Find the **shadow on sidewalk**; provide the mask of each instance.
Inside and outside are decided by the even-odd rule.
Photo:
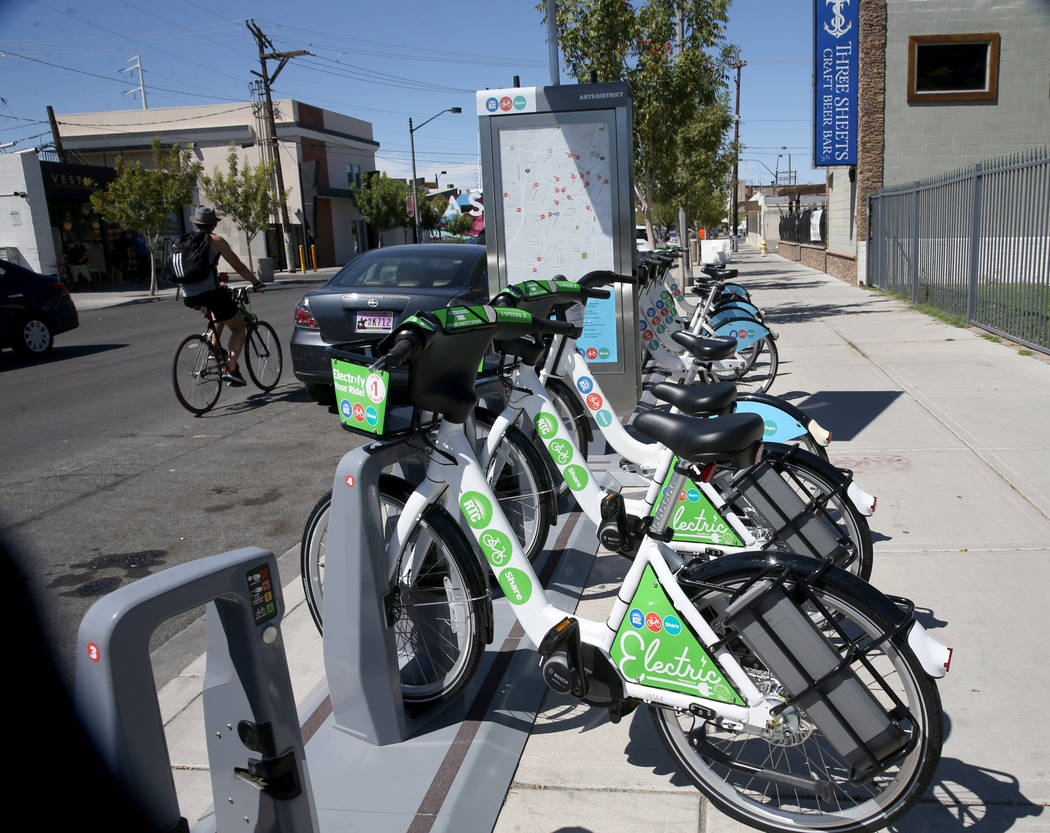
[[[855,439],[862,430],[874,421],[902,395],[902,391],[892,390],[883,391],[829,391],[817,393],[795,403],[802,411],[812,418],[817,420],[824,428],[831,431],[835,441],[847,441]]]

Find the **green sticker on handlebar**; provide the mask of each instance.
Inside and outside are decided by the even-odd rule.
[[[334,387],[341,423],[355,430],[382,436],[385,420],[386,404],[389,388],[389,372],[373,372],[366,367],[333,358],[332,369]]]

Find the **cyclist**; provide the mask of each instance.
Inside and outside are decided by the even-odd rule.
[[[211,272],[205,280],[182,286],[185,297],[184,304],[195,309],[205,309],[207,314],[215,321],[218,341],[225,324],[231,331],[226,364],[222,379],[233,386],[242,386],[246,383],[237,366],[237,361],[244,344],[246,335],[245,323],[228,289],[221,285],[217,265],[220,256],[224,258],[240,276],[251,283],[255,291],[261,291],[263,285],[252,272],[233,252],[228,242],[213,231],[220,219],[211,207],[199,206],[191,219],[197,229],[209,233],[212,264]]]

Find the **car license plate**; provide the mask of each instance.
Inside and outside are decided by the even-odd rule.
[[[356,317],[356,328],[357,332],[391,332],[393,324],[393,312],[357,312]]]

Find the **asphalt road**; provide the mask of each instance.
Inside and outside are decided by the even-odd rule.
[[[276,286],[253,298],[252,310],[275,326],[284,347],[284,371],[279,386],[268,395],[253,387],[225,388],[214,410],[199,418],[182,409],[172,392],[171,360],[182,336],[201,329],[201,316],[178,302],[166,301],[82,312],[78,329],[57,337],[53,352],[45,361],[26,365],[8,350],[0,355],[0,531],[21,553],[53,636],[59,667],[71,673],[79,620],[94,600],[121,585],[176,564],[251,544],[280,554],[298,542],[309,511],[329,487],[339,457],[362,440],[340,429],[335,411],[312,402],[292,374],[287,346],[295,303],[307,286]],[[154,635],[153,644],[160,644],[199,614],[193,611],[169,623]]]

